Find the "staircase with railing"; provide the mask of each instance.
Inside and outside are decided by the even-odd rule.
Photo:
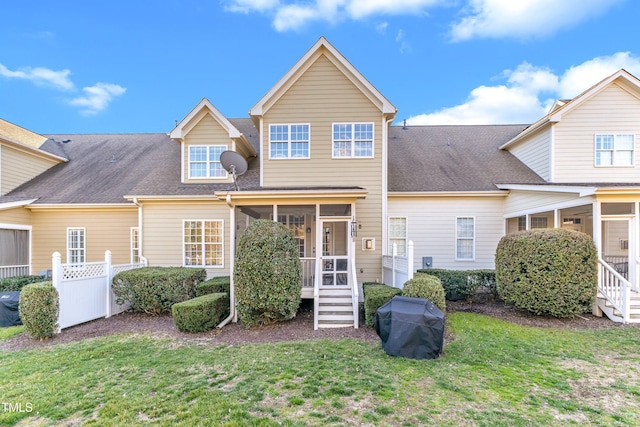
[[[359,291],[355,263],[353,257],[350,262],[349,275],[350,287],[335,287],[327,286],[321,287],[320,284],[322,275],[320,271],[320,263],[317,263],[314,284],[314,329],[323,328],[330,328],[351,327],[358,328],[359,314]]]
[[[624,323],[640,323],[640,292],[637,279],[632,281],[628,280],[628,273],[617,271],[610,263],[599,257],[598,264],[598,290],[596,303],[602,312],[609,318],[615,322]],[[640,260],[636,260],[636,266],[640,266]]]

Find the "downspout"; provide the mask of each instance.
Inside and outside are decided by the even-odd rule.
[[[230,231],[229,235],[230,243],[230,259],[229,263],[230,269],[230,312],[229,316],[220,322],[217,326],[218,329],[223,327],[232,320],[237,321],[235,309],[235,296],[234,277],[233,272],[234,268],[235,254],[235,206],[232,202],[231,198],[231,194],[227,193],[226,198],[226,202],[230,209]]]
[[[140,261],[146,266],[148,266],[148,261],[143,255],[143,204],[139,202],[137,198],[133,197],[133,202],[138,208],[138,233],[139,255]]]

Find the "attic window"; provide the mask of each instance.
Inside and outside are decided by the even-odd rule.
[[[595,134],[595,166],[634,166],[634,156],[635,134]]]
[[[220,154],[228,148],[223,145],[200,145],[198,146],[189,146],[189,179],[227,178],[227,173],[220,163]]]

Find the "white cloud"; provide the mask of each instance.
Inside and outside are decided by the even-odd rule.
[[[539,37],[550,35],[561,29],[574,26],[602,13],[613,5],[624,0],[477,0],[469,0],[467,7],[463,9],[464,18],[451,26],[451,37],[453,41],[460,41],[478,37],[487,37],[491,38],[512,37],[522,38]]]
[[[114,97],[124,94],[127,89],[116,84],[102,83],[96,83],[96,85],[83,88],[84,95],[73,99],[69,101],[69,104],[75,106],[82,107],[81,113],[87,115],[92,115],[106,108]]]
[[[273,16],[273,25],[276,30],[281,32],[298,30],[313,22],[323,21],[331,24],[335,24],[343,20],[351,19],[356,20],[376,15],[413,15],[423,13],[427,7],[449,2],[449,0],[324,0],[302,1],[258,0],[231,0],[224,9],[231,12],[246,13],[257,12]]]
[[[36,84],[51,86],[60,90],[71,90],[75,87],[69,78],[70,70],[66,69],[57,71],[42,67],[25,67],[12,71],[2,64],[0,64],[0,76],[11,79],[18,79],[30,81]]]
[[[556,99],[568,99],[573,98],[608,76],[623,68],[635,75],[640,74],[640,57],[633,57],[629,52],[619,52],[610,56],[598,57],[568,69],[561,75],[557,75],[547,68],[534,66],[525,62],[513,70],[506,70],[499,76],[507,81],[503,84],[492,86],[480,86],[472,90],[465,103],[430,113],[421,114],[407,118],[407,124],[413,125],[454,124],[496,124],[517,123],[522,124],[531,123],[543,117]]]

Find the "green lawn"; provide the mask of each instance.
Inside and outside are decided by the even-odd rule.
[[[15,406],[0,411],[0,425],[42,425],[129,426],[133,425],[234,426],[378,425],[499,426],[627,426],[640,424],[640,327],[617,327],[596,331],[570,331],[522,327],[483,316],[457,312],[448,318],[457,339],[447,347],[445,356],[437,360],[418,361],[387,356],[379,345],[350,339],[214,347],[189,345],[169,340],[156,340],[142,336],[118,336],[0,355],[0,397]]]

